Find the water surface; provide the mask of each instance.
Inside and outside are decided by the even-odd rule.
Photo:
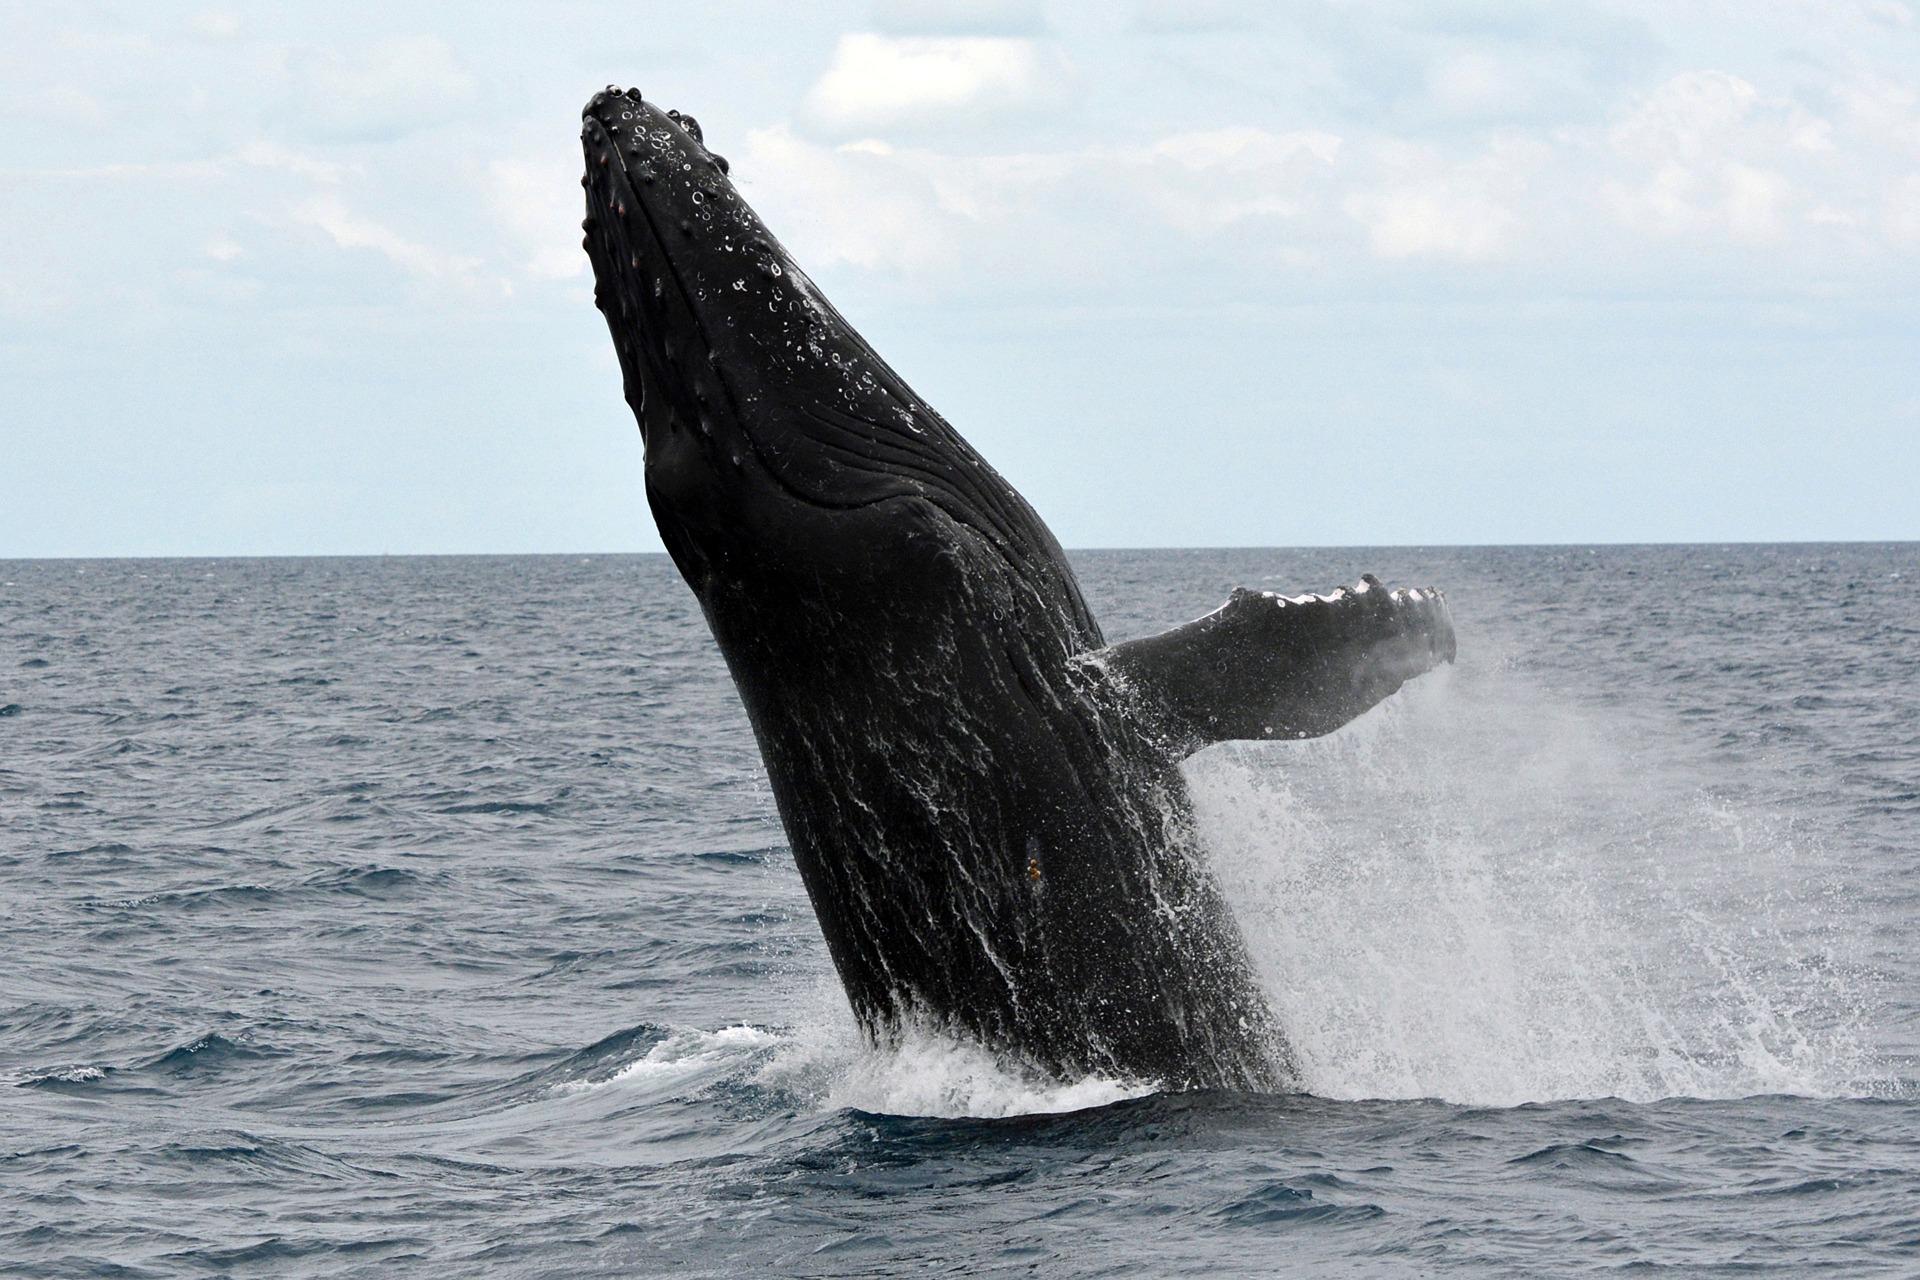
[[[1022,1081],[979,1052],[929,1041],[878,1056],[859,1047],[782,837],[743,716],[692,599],[662,557],[0,562],[0,1171],[0,1271],[25,1276],[969,1274],[1346,1276],[1587,1274],[1633,1267],[1684,1274],[1908,1276],[1920,1269],[1920,972],[1911,942],[1920,878],[1920,547],[1905,545],[1082,553],[1075,562],[1111,640],[1158,630],[1213,608],[1232,586],[1320,590],[1364,572],[1448,589],[1462,661],[1323,741],[1215,747],[1189,765],[1207,841],[1306,1072],[1306,1096],[1152,1095],[1125,1081]]]

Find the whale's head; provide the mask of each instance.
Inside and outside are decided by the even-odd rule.
[[[695,119],[645,100],[638,90],[608,87],[583,110],[585,246],[596,275],[596,303],[610,324],[627,395],[644,437],[648,499],[669,549],[694,584],[743,542],[763,553],[768,530],[791,526],[794,506],[841,513],[892,499],[920,498],[988,539],[1014,560],[1059,559],[1057,545],[1028,506],[939,415],[926,406],[827,301],[736,190],[727,161],[709,149]]]
[[[885,463],[893,436],[937,453],[969,450],[929,412],[826,301],[734,187],[726,160],[709,149],[694,118],[646,101],[637,89],[610,89],[595,96],[583,112],[585,246],[596,275],[596,301],[611,329],[631,406],[644,436],[649,500],[681,568],[724,550],[744,526],[770,523],[769,507],[798,503],[838,510],[914,490],[912,479]]]

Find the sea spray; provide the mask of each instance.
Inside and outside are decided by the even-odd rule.
[[[1489,1106],[1573,1098],[1732,1097],[1774,1092],[1822,1096],[1854,1091],[1873,1070],[1855,1041],[1869,985],[1852,963],[1846,917],[1823,891],[1823,851],[1780,816],[1718,798],[1682,738],[1616,713],[1578,708],[1510,671],[1469,669],[1413,689],[1331,738],[1295,745],[1226,745],[1189,764],[1200,825],[1298,1056],[1305,1090],[1331,1098],[1434,1098]]]

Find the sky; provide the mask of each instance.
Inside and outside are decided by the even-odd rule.
[[[0,556],[657,551],[642,491],[642,453],[580,244],[578,110],[614,82],[697,116],[747,199],[866,338],[1029,498],[1067,546],[1343,545],[1916,539],[1920,522],[1920,0],[878,0],[855,3],[254,3],[225,7],[11,0],[0,37]]]

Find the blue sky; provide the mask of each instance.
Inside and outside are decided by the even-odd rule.
[[[695,114],[771,227],[878,349],[1031,499],[1070,547],[1920,538],[1920,6],[1903,0],[1311,0],[1250,5],[1227,0],[883,0],[869,4],[11,4],[0,57],[0,556],[654,550],[635,433],[579,246],[578,107],[613,81]]]

